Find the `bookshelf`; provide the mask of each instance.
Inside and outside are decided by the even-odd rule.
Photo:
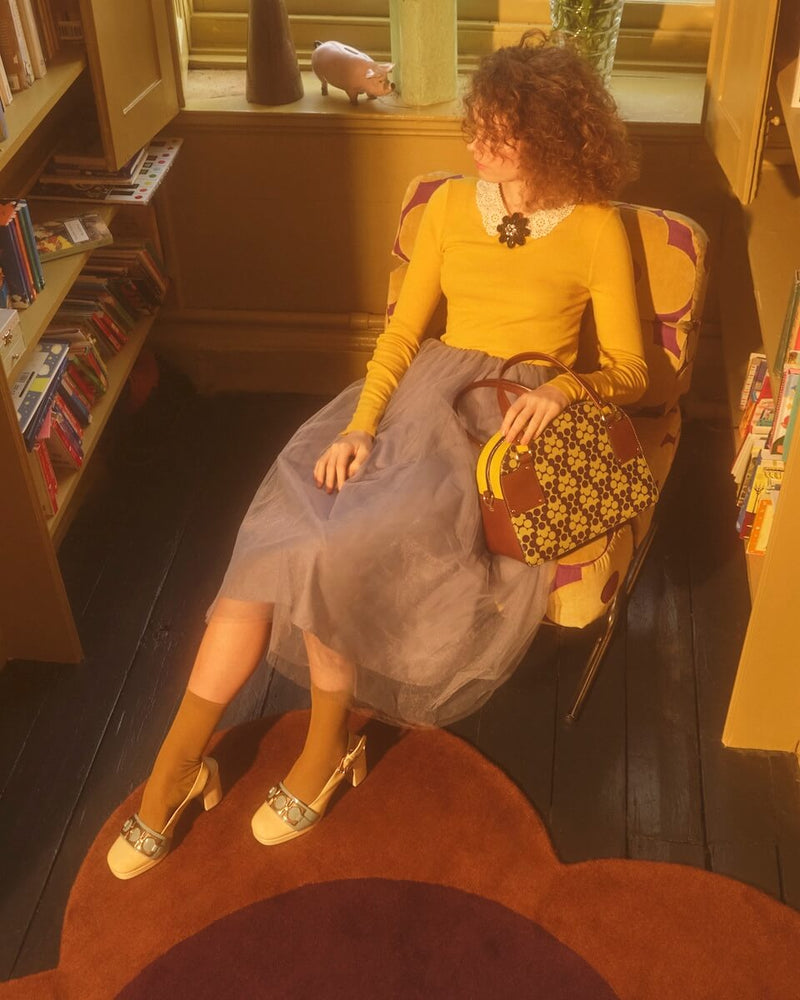
[[[46,75],[25,90],[15,93],[11,103],[5,110],[8,139],[0,144],[0,171],[6,165],[36,131],[45,118],[57,105],[86,68],[86,58],[83,50],[62,50],[49,65]]]
[[[54,541],[58,543],[68,527],[69,519],[67,515],[81,479],[88,465],[114,407],[152,326],[156,316],[149,316],[141,320],[130,335],[127,343],[118,354],[106,362],[109,376],[109,387],[92,407],[92,421],[84,430],[83,439],[84,461],[79,469],[68,472],[64,470],[59,471],[58,512],[47,520],[47,528]]]
[[[25,197],[57,142],[78,120],[97,118],[107,168],[119,169],[135,150],[148,143],[178,112],[176,72],[172,48],[171,4],[138,3],[125,6],[125,16],[104,0],[80,0],[85,48],[63,48],[48,64],[46,75],[15,95],[6,112],[7,138],[0,146],[0,193],[7,198]],[[68,663],[82,659],[80,640],[56,556],[57,546],[77,506],[85,471],[99,443],[109,417],[154,321],[149,315],[135,326],[122,350],[108,361],[109,388],[94,404],[91,422],[83,434],[84,460],[79,469],[61,476],[58,493],[59,511],[53,518],[45,518],[39,502],[30,458],[21,436],[8,379],[0,379],[0,467],[4,484],[0,496],[3,514],[0,536],[0,668],[7,658]],[[12,381],[67,295],[87,258],[84,253],[45,264],[45,287],[31,306],[20,313],[23,348],[9,375]],[[31,202],[32,215],[43,220],[98,210],[114,229],[115,218],[127,235],[138,230],[152,240],[156,225],[153,207],[115,212],[110,206],[71,202]]]
[[[76,254],[43,264],[45,280],[45,286],[31,305],[19,313],[25,351],[14,364],[8,376],[11,384],[36,344],[41,334],[47,326],[76,279],[88,257],[87,254]],[[31,202],[30,207],[35,222],[43,217],[54,218],[90,211],[97,211],[109,225],[115,213],[113,209],[102,205],[70,204],[68,208],[57,202],[48,202],[46,206]]]
[[[743,301],[736,290],[751,279],[756,314],[729,317],[737,333],[733,360],[728,359],[728,376],[734,413],[748,350],[764,350],[774,371],[777,361],[777,349],[795,269],[800,266],[800,109],[790,107],[791,92],[797,61],[799,25],[789,20],[777,22],[776,34],[769,39],[768,63],[772,68],[757,91],[737,78],[735,93],[742,101],[742,110],[751,112],[762,137],[766,119],[774,114],[766,99],[773,79],[789,140],[789,150],[773,145],[764,158],[760,144],[748,149],[743,142],[737,147],[747,165],[759,178],[756,195],[751,201],[731,182],[742,201],[749,274],[737,270],[728,275],[733,310]],[[800,558],[800,452],[794,447],[787,459],[779,502],[765,555],[746,557],[752,605],[722,736],[727,747],[800,753],[800,685],[798,681],[796,625],[800,611],[800,592],[794,583]],[[753,25],[743,16],[741,22],[732,16],[724,35],[727,48],[738,51],[728,38],[735,29],[749,38]],[[788,49],[792,58],[783,58]]]

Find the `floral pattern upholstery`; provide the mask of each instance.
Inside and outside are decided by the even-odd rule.
[[[679,213],[623,203],[618,204],[627,231],[633,257],[637,295],[650,380],[645,396],[629,409],[646,458],[660,488],[666,481],[680,437],[681,426],[680,397],[688,390],[698,341],[707,277],[707,235],[697,223]],[[603,615],[623,583],[634,552],[646,536],[654,514],[653,507],[629,523],[565,557],[558,562],[547,610],[547,620],[560,625],[582,628]],[[436,172],[418,176],[409,184],[404,197],[392,254],[400,261],[390,275],[386,318],[391,317],[411,254],[424,207],[434,190],[455,174]],[[598,362],[591,312],[588,308],[581,333],[578,369],[593,370]]]

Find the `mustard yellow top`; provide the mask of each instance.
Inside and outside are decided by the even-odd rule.
[[[425,209],[396,307],[386,330],[379,336],[354,416],[346,430],[362,430],[374,435],[390,396],[419,349],[420,340],[443,292],[447,300],[447,327],[440,340],[451,347],[477,350],[503,359],[525,351],[542,351],[571,366],[576,361],[580,322],[587,300],[592,301],[599,343],[601,369],[585,377],[602,397],[621,404],[636,401],[646,389],[647,379],[629,243],[617,209],[605,204],[578,205],[547,234],[510,249],[488,234],[476,201],[476,179],[449,179],[434,192]],[[563,373],[552,380],[571,400],[580,398],[581,389]]]

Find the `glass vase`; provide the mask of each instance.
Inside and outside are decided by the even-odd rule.
[[[610,80],[619,32],[624,0],[550,0],[551,21],[553,29],[563,37],[572,40],[580,53],[594,66],[607,86]]]

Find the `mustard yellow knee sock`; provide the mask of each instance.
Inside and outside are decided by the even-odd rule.
[[[157,757],[145,788],[139,815],[143,822],[156,831],[161,831],[174,810],[188,794],[196,778],[205,748],[227,705],[209,701],[187,690]]]
[[[350,701],[350,693],[324,691],[312,685],[311,690],[312,706],[310,723],[304,747],[299,757],[284,780],[285,787],[293,794],[309,805],[319,794],[347,750],[348,742],[348,720]]]

